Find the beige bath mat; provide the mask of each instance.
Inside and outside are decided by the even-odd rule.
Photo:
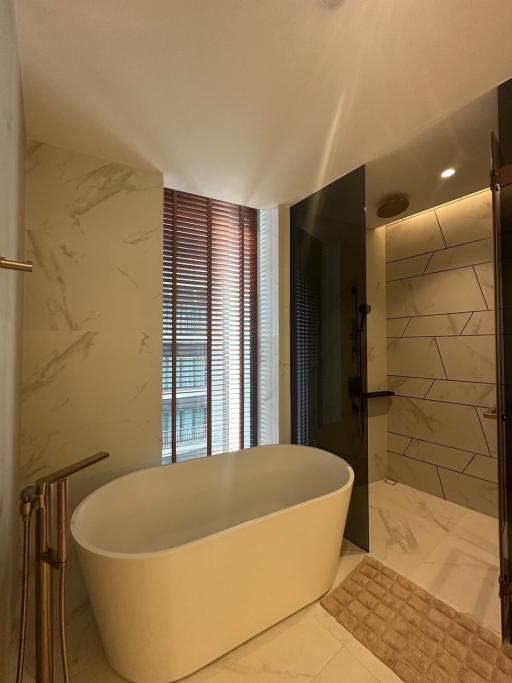
[[[512,647],[502,645],[499,637],[476,623],[470,618],[456,611],[413,583],[372,558],[367,557],[340,586],[322,600],[323,607],[331,614],[366,647],[407,683],[512,683]]]

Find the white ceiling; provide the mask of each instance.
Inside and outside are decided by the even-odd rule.
[[[258,207],[294,202],[361,164],[380,157],[512,75],[512,0],[17,0],[17,12],[25,110],[29,137],[115,160],[161,169],[169,186]]]

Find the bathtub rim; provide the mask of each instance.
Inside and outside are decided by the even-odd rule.
[[[175,553],[192,546],[229,533],[256,523],[261,520],[272,518],[287,511],[310,505],[335,496],[353,487],[355,475],[352,466],[343,458],[329,451],[315,447],[295,444],[269,444],[255,447],[264,449],[287,446],[321,452],[339,460],[345,465],[349,477],[343,486],[324,494],[245,521],[173,547],[159,550],[136,553],[125,553],[107,550],[93,544],[80,539],[80,534],[76,533],[77,520],[82,510],[99,491],[118,481],[135,476],[140,473],[172,466],[189,465],[197,462],[201,462],[202,458],[182,462],[157,465],[132,471],[104,483],[89,494],[77,505],[72,514],[70,522],[70,532],[75,544],[93,554],[112,559],[137,560],[146,560],[151,558],[162,557]],[[248,448],[214,455],[209,457],[216,457],[220,455],[234,455],[239,454],[241,450],[252,450]]]

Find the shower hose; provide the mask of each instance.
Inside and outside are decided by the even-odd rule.
[[[20,626],[16,683],[22,683],[23,679],[25,652],[27,621],[30,553],[30,537],[33,508],[31,494],[32,488],[23,489],[21,496],[21,513],[23,520],[22,583],[20,619]],[[66,562],[59,563],[59,628],[61,657],[64,683],[69,683],[69,674],[65,625],[65,588]]]

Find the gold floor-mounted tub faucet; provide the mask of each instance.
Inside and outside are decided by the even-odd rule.
[[[35,536],[35,627],[36,683],[54,683],[54,664],[52,582],[52,569],[57,571],[59,576],[59,620],[60,648],[64,682],[68,683],[69,677],[67,658],[65,623],[65,573],[68,557],[68,528],[69,524],[68,503],[68,479],[71,475],[108,457],[110,453],[104,452],[98,453],[37,480],[35,484],[25,487],[20,494],[20,510],[23,521],[23,561],[20,629],[16,683],[22,683],[24,664],[27,619],[30,549],[30,530],[32,514],[35,514],[36,531]],[[51,544],[56,531],[56,548]],[[54,506],[56,511],[56,530],[54,526]],[[54,485],[56,489],[56,504],[54,505]]]

